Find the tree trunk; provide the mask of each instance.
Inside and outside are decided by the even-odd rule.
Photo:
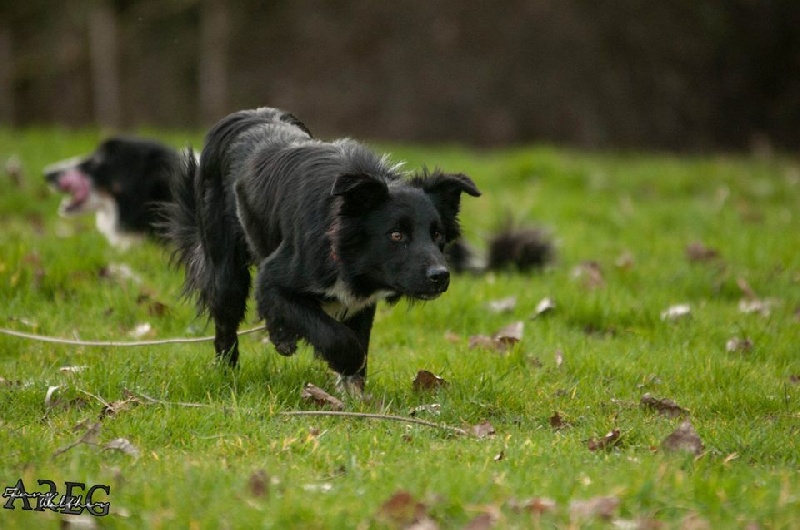
[[[94,114],[96,123],[104,128],[117,129],[121,126],[120,82],[117,47],[117,36],[115,14],[110,4],[102,1],[92,8],[89,17],[89,42],[93,90]]]
[[[200,28],[199,73],[199,93],[200,115],[203,127],[217,122],[227,111],[228,87],[228,58],[227,54],[229,41],[229,17],[228,6],[225,0],[209,0],[202,2]]]
[[[11,30],[3,24],[0,28],[0,124],[9,126],[14,124],[14,69],[13,40]]]

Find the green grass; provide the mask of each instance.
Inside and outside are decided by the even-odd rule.
[[[296,357],[280,358],[257,334],[243,338],[241,368],[234,373],[214,367],[211,344],[153,346],[133,349],[64,346],[0,336],[0,488],[22,479],[29,490],[41,491],[36,479],[111,485],[111,515],[94,521],[104,528],[342,528],[399,527],[381,515],[380,506],[398,490],[408,490],[442,528],[460,527],[482,512],[493,513],[498,528],[606,527],[600,519],[576,520],[569,502],[609,495],[620,501],[614,520],[661,522],[668,528],[699,521],[709,528],[792,528],[800,518],[800,345],[800,169],[792,160],[585,153],[544,147],[478,152],[455,147],[389,146],[394,158],[414,167],[436,165],[471,175],[485,195],[478,199],[464,198],[462,220],[468,239],[476,243],[507,221],[548,227],[558,245],[558,260],[543,273],[455,277],[446,296],[428,304],[379,308],[371,348],[368,400],[347,402],[350,411],[405,415],[416,406],[438,402],[441,415],[420,414],[420,418],[467,428],[487,419],[497,432],[489,438],[459,437],[425,426],[347,418],[286,417],[279,412],[315,408],[299,396],[306,381],[334,392],[334,376],[304,347]],[[154,338],[204,335],[214,331],[179,299],[182,272],[167,268],[166,252],[151,242],[123,253],[109,247],[88,218],[62,219],[55,214],[60,198],[47,192],[39,173],[46,163],[90,150],[100,136],[98,132],[50,130],[0,131],[0,163],[15,154],[28,177],[19,189],[0,175],[0,327],[70,338],[128,340],[135,325],[148,321]],[[706,448],[701,456],[664,453],[659,445],[681,422],[642,408],[638,401],[647,392],[685,407]],[[73,427],[84,420],[96,421],[103,407],[92,395],[110,402],[124,399],[126,388],[164,401],[204,403],[204,408],[145,403],[103,418],[96,445],[83,444],[53,456],[83,435]],[[524,339],[508,354],[468,348],[467,337],[492,333],[516,319],[525,321]],[[58,527],[61,515],[26,511],[0,510],[2,528]],[[739,312],[740,277],[763,299],[774,299],[769,316]],[[414,393],[411,382],[420,368],[442,375],[450,385],[433,393]],[[574,275],[575,267],[589,259],[600,264],[605,284],[593,289]],[[719,260],[690,263],[684,249],[695,240],[719,251]],[[534,497],[553,498],[557,509],[536,517],[513,504]],[[588,451],[586,440],[603,437],[612,428],[621,429],[620,443],[608,450]],[[677,303],[691,304],[691,317],[673,322],[661,321],[660,312]],[[100,274],[111,264],[126,264],[141,277],[141,283]],[[115,438],[126,438],[139,450],[138,457],[99,448]],[[512,295],[519,299],[512,313],[488,312],[487,302]],[[199,145],[201,134],[157,134],[176,146]],[[558,305],[553,313],[530,321],[537,303],[547,295]],[[261,497],[248,483],[262,469],[269,476],[268,492]],[[725,351],[732,336],[752,339],[751,351]],[[548,420],[557,411],[571,426],[554,431]],[[45,407],[47,387],[59,385],[52,404]],[[614,263],[627,252],[633,264],[622,268]],[[79,373],[61,372],[62,366],[87,366]],[[457,343],[445,338],[448,330],[462,337]]]

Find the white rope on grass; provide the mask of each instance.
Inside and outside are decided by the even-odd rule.
[[[168,339],[154,340],[130,341],[98,341],[69,339],[33,334],[4,328],[0,328],[0,334],[41,342],[53,343],[67,345],[95,347],[137,347],[159,345],[185,343],[195,343],[211,341],[215,338],[214,336],[194,337],[181,337]],[[238,332],[239,336],[265,330],[264,326],[258,327]]]

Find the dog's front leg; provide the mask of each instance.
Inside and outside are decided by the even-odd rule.
[[[377,306],[373,305],[364,309],[350,318],[343,321],[344,324],[353,331],[362,345],[364,350],[364,359],[361,368],[353,375],[346,376],[342,374],[338,383],[342,390],[350,394],[363,392],[364,388],[367,370],[369,344],[371,331]]]
[[[269,258],[260,265],[257,281],[256,292],[257,309],[259,316],[265,320],[270,334],[275,333],[278,346],[287,353],[294,340],[301,338],[308,342],[333,370],[343,376],[353,376],[362,374],[366,357],[366,343],[362,343],[363,332],[354,330],[325,313],[316,297],[286,286],[290,281],[281,274],[283,270],[279,261]]]

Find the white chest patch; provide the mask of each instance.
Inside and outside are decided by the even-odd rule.
[[[96,210],[96,227],[100,233],[105,236],[111,245],[122,250],[126,250],[142,240],[142,236],[134,234],[128,234],[119,231],[119,210],[115,200],[112,197],[97,193],[92,193],[91,200],[91,209]]]
[[[366,308],[375,304],[380,300],[387,298],[396,294],[394,291],[384,290],[375,292],[371,296],[364,298],[354,296],[341,279],[338,279],[333,287],[322,293],[327,297],[335,299],[327,302],[323,302],[322,309],[329,315],[335,319],[340,321],[345,319],[349,316],[354,315]]]

